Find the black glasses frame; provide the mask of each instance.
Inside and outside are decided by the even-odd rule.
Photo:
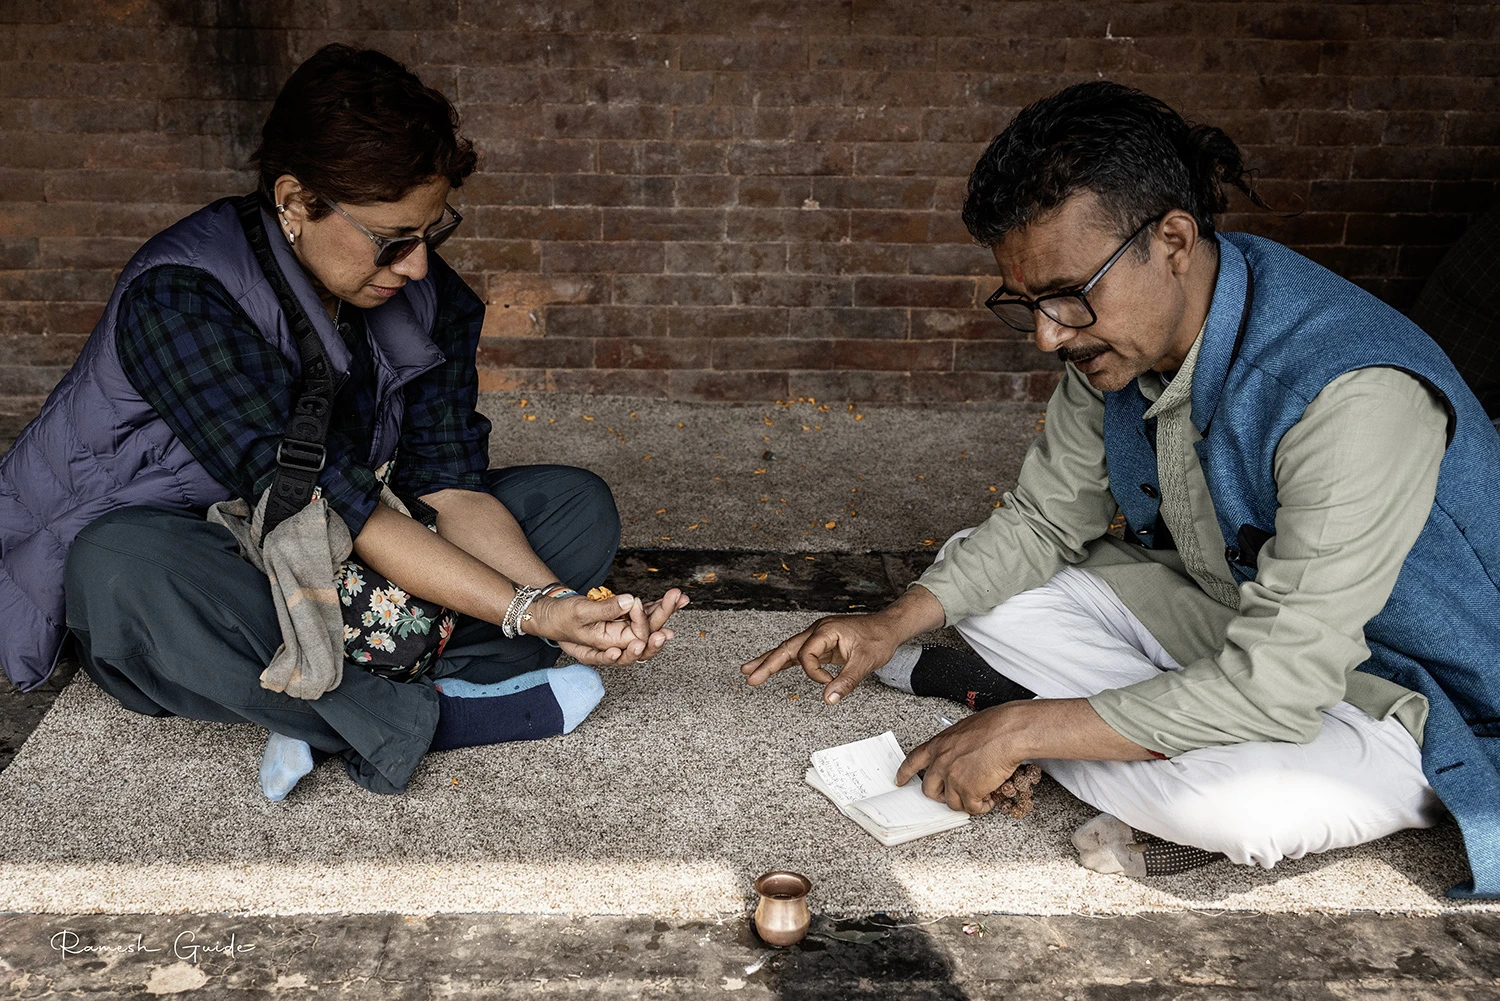
[[[1132,233],[1084,285],[1079,289],[1046,294],[1031,300],[1023,296],[1007,295],[1003,286],[996,290],[983,304],[1001,320],[1014,329],[1024,332],[1036,332],[1035,312],[1039,310],[1060,325],[1073,329],[1082,329],[1097,323],[1097,315],[1086,297],[1141,234],[1161,220],[1166,212],[1146,221]],[[1065,298],[1077,299],[1083,306],[1090,318],[1087,323],[1079,324],[1068,323],[1045,308],[1044,303]],[[1014,305],[1026,306],[1029,316],[1029,325],[1023,326],[1008,316],[1002,307]]]
[[[445,201],[445,212],[452,216],[451,221],[445,222],[441,220],[426,234],[397,237],[382,237],[373,233],[333,201],[327,198],[319,198],[322,202],[345,218],[376,245],[374,264],[378,267],[384,267],[398,262],[413,252],[418,244],[425,242],[428,250],[435,250],[454,232],[464,218]]]

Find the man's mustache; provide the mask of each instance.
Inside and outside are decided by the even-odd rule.
[[[1071,362],[1076,364],[1087,361],[1104,353],[1110,349],[1106,346],[1099,345],[1083,348],[1059,348],[1056,352],[1059,359],[1065,363]]]

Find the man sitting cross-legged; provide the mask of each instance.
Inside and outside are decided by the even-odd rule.
[[[949,539],[935,565],[895,603],[875,615],[827,617],[741,668],[754,685],[798,663],[834,704],[871,673],[904,690],[956,698],[980,710],[913,750],[897,781],[921,774],[925,794],[976,815],[994,808],[994,793],[1022,762],[1034,759],[1071,793],[1104,812],[1075,836],[1085,866],[1144,875],[1177,871],[1221,857],[1262,866],[1433,824],[1445,805],[1461,825],[1474,880],[1449,892],[1457,896],[1500,896],[1500,748],[1494,739],[1500,701],[1500,523],[1490,508],[1500,489],[1500,437],[1447,358],[1414,324],[1373,297],[1276,242],[1214,230],[1226,182],[1250,193],[1238,148],[1221,130],[1189,124],[1159,100],[1107,82],[1075,86],[1024,109],[983,154],[971,178],[963,218],[976,240],[993,250],[1002,284],[987,304],[1000,320],[1067,364],[1015,488],[984,525]],[[912,638],[944,624],[954,625],[979,655],[912,646]],[[1126,518],[1125,542],[1106,534],[1117,512]]]

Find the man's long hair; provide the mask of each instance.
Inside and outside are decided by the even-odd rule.
[[[1201,235],[1213,240],[1213,216],[1228,208],[1225,184],[1240,189],[1258,206],[1267,207],[1254,190],[1239,149],[1224,131],[1208,125],[1190,123],[1161,100],[1109,80],[1075,85],[1025,107],[985,150],[971,174],[962,217],[970,233],[982,246],[993,247],[1012,230],[1025,227],[1083,189],[1095,192],[1111,224],[1123,239],[1144,222],[1175,208],[1192,213]]]

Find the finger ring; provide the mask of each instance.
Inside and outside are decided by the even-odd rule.
[[[587,596],[590,600],[597,601],[602,601],[615,596],[615,593],[606,587],[601,586],[592,588],[587,592]]]

